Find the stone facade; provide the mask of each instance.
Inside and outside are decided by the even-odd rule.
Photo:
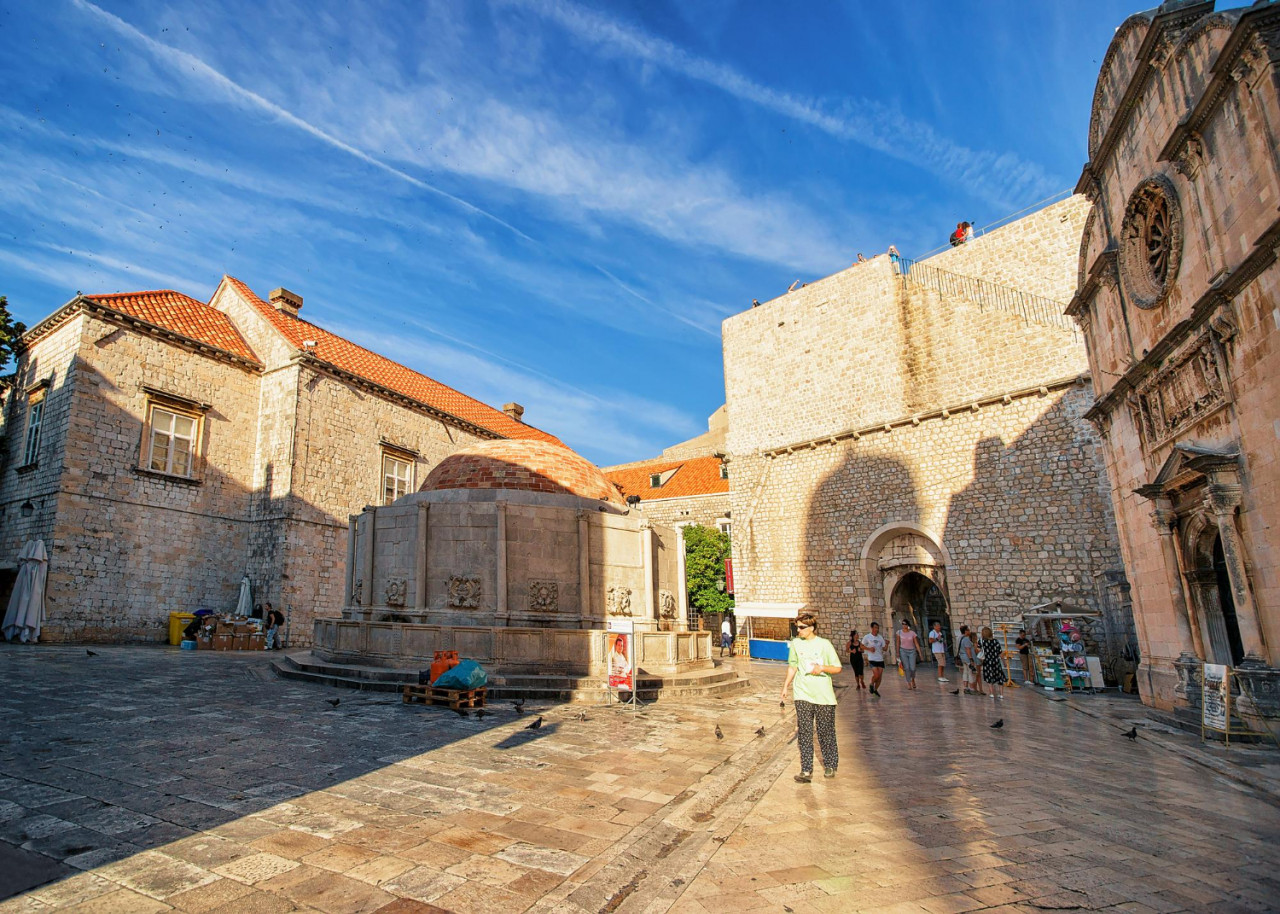
[[[226,611],[235,605],[241,575],[250,575],[256,602],[271,602],[286,613],[288,642],[294,646],[310,643],[315,617],[338,616],[344,603],[348,517],[383,501],[383,454],[391,453],[410,467],[410,492],[445,456],[470,443],[505,436],[552,437],[338,338],[259,299],[244,285],[228,277],[207,305],[172,292],[78,298],[29,331],[3,404],[4,462],[0,472],[0,562],[10,563],[27,540],[42,537],[50,551],[45,640],[156,641],[167,639],[167,613],[205,607]],[[149,411],[158,405],[192,417],[199,432],[190,473],[152,472],[148,467]],[[38,454],[29,462],[25,444],[33,403],[42,409]],[[405,394],[396,389],[437,391],[446,408]],[[363,377],[347,365],[374,364],[378,378]]]
[[[1167,5],[1129,18],[1117,31],[1099,74],[1088,139],[1090,158],[1077,188],[1094,203],[1081,244],[1077,292],[1070,309],[1087,339],[1096,402],[1088,414],[1104,435],[1107,468],[1142,651],[1139,683],[1144,701],[1163,708],[1197,703],[1196,671],[1201,660],[1236,665],[1246,695],[1276,708],[1280,636],[1280,560],[1274,531],[1280,528],[1280,309],[1280,272],[1275,259],[1280,240],[1280,165],[1276,157],[1280,112],[1280,8],[1270,5],[1214,13],[1212,3]]]
[[[1123,588],[1114,586],[1120,565],[1097,433],[1082,419],[1089,402],[1083,342],[1046,298],[1070,288],[1088,201],[1076,196],[900,272],[881,256],[726,320],[723,327],[736,594],[740,601],[805,602],[829,632],[892,626],[904,615],[919,624],[938,618],[952,634],[960,625],[1012,620],[1036,605],[1056,598],[1106,614],[1114,658],[1132,636]]]

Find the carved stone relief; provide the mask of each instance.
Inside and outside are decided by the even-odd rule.
[[[404,606],[406,601],[407,583],[404,578],[392,578],[387,581],[386,588],[386,605],[391,606]]]
[[[448,579],[448,605],[457,608],[475,608],[479,606],[481,591],[481,582],[479,578],[454,575]]]
[[[1147,450],[1151,450],[1191,426],[1226,403],[1228,398],[1223,369],[1211,335],[1205,331],[1179,356],[1171,361],[1161,370],[1144,381],[1131,402]]]
[[[1139,308],[1151,309],[1163,304],[1174,285],[1178,274],[1183,243],[1181,210],[1175,187],[1165,175],[1156,174],[1143,181],[1129,198],[1121,228],[1119,250],[1119,265],[1121,281],[1134,304]]]
[[[558,582],[531,581],[528,586],[528,592],[529,610],[539,612],[555,612],[559,610],[558,599]]]
[[[928,538],[915,533],[905,533],[893,538],[881,548],[877,563],[881,570],[901,565],[939,565],[944,564],[937,554],[936,548]]]
[[[356,578],[353,584],[352,591],[352,600],[354,604],[358,604],[362,602],[363,578]]]
[[[622,616],[632,616],[631,603],[632,591],[629,587],[615,586],[610,586],[607,592],[607,610],[609,615]]]
[[[664,590],[659,591],[659,605],[661,618],[669,620],[674,620],[677,615],[677,602],[675,596],[670,591]]]

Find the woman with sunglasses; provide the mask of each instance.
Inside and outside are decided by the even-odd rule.
[[[809,783],[812,779],[814,747],[814,730],[816,725],[825,778],[834,777],[838,766],[838,750],[835,731],[835,699],[831,676],[841,671],[838,654],[831,642],[816,635],[816,617],[805,612],[796,618],[797,637],[789,643],[788,668],[781,695],[784,702],[791,687],[796,712],[801,771],[794,779],[800,783]]]

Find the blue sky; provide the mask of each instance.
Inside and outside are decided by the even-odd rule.
[[[699,432],[724,395],[718,324],[745,307],[895,244],[909,257],[935,249],[959,218],[986,224],[1074,186],[1085,159],[1085,134],[1098,66],[1116,26],[1138,6],[1117,2],[724,2],[650,0],[589,5],[561,0],[456,0],[396,3],[0,1],[0,214],[0,285],[18,319],[33,324],[80,291],[172,288],[206,300],[224,272],[239,276],[261,294],[281,284],[305,296],[303,316],[495,405],[518,399],[530,420],[601,464],[644,458]]]

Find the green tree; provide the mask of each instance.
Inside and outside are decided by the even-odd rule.
[[[0,371],[8,365],[9,357],[14,353],[17,342],[26,330],[24,323],[13,321],[9,310],[6,296],[0,296]]]
[[[690,605],[702,613],[733,612],[734,600],[731,594],[724,592],[725,576],[724,562],[731,555],[729,535],[714,528],[696,525],[692,525],[684,528],[686,555],[686,581]]]

